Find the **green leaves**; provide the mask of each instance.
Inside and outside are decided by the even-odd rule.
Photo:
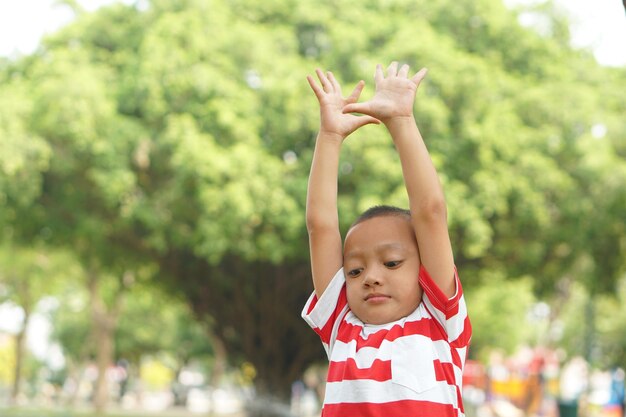
[[[31,130],[25,120],[32,108],[32,102],[27,96],[27,86],[20,80],[0,85],[0,204],[6,205],[7,210],[0,214],[0,219],[6,216],[5,221],[13,221],[12,210],[26,207],[33,203],[34,199],[38,196],[42,181],[41,172],[48,167],[51,155],[51,150],[49,145],[46,141]]]
[[[185,294],[199,316],[223,316],[215,332],[232,336],[236,317],[264,318],[267,310],[255,298],[269,281],[276,291],[266,295],[265,306],[306,298],[309,291],[307,238],[304,223],[305,194],[313,143],[319,123],[317,103],[304,78],[318,67],[332,70],[347,94],[360,79],[367,81],[362,100],[372,97],[374,65],[396,59],[410,64],[415,72],[424,65],[430,69],[417,94],[415,115],[445,189],[455,258],[467,289],[497,282],[501,288],[478,293],[476,303],[493,306],[476,314],[486,320],[508,292],[525,294],[514,310],[518,312],[533,302],[531,291],[548,296],[564,276],[584,284],[591,293],[611,292],[626,269],[626,171],[624,70],[600,68],[587,53],[568,49],[563,23],[550,9],[533,10],[546,18],[552,31],[540,34],[518,25],[516,13],[494,0],[462,4],[451,1],[351,1],[153,0],[146,8],[118,5],[79,15],[75,23],[48,37],[37,55],[0,65],[0,222],[4,238],[26,241],[40,240],[53,247],[66,247],[75,252],[84,264],[111,278],[157,263],[161,269],[148,274]],[[344,230],[361,211],[374,204],[407,205],[398,157],[385,129],[369,125],[352,135],[343,148],[340,169],[339,215]],[[249,338],[233,336],[231,349],[256,357],[254,333]],[[292,362],[304,364],[318,357],[313,351]],[[294,269],[303,282],[292,283]],[[508,284],[512,276],[529,278]]]

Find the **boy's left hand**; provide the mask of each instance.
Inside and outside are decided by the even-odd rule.
[[[369,116],[356,116],[343,111],[344,106],[357,102],[365,83],[361,80],[354,89],[350,96],[346,98],[342,95],[341,88],[339,83],[330,71],[325,73],[317,68],[316,73],[320,81],[320,85],[316,83],[310,75],[306,77],[319,102],[320,108],[320,134],[338,135],[343,140],[350,134],[361,126],[372,123],[376,124],[381,123],[376,119]]]
[[[405,63],[398,71],[398,62],[393,61],[387,69],[387,76],[385,77],[381,64],[377,65],[375,75],[376,91],[374,96],[368,101],[361,103],[352,103],[347,105],[343,108],[344,113],[359,113],[371,116],[387,124],[395,118],[413,117],[413,108],[416,91],[420,83],[427,73],[427,69],[423,68],[409,79],[408,75],[409,71],[409,66]]]

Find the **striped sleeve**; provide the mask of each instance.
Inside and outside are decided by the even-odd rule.
[[[444,329],[448,337],[448,341],[458,348],[468,346],[471,335],[471,327],[461,284],[456,267],[455,272],[456,293],[452,297],[448,298],[446,296],[436,284],[423,266],[421,266],[419,276],[420,283],[424,291],[423,296],[423,302],[431,314]]]
[[[343,267],[335,275],[322,295],[319,299],[314,292],[309,298],[302,311],[302,317],[319,336],[329,358],[337,333],[339,325],[348,310],[345,282]]]

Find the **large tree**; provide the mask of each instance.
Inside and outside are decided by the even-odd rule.
[[[115,101],[106,87],[108,68],[91,62],[86,50],[58,49],[46,58],[24,60],[5,69],[1,90],[22,91],[16,116],[7,123],[1,146],[9,151],[8,157],[2,159],[4,193],[7,206],[3,237],[12,239],[20,245],[38,244],[69,249],[83,266],[84,276],[81,278],[91,297],[92,336],[95,340],[97,362],[99,371],[94,402],[97,409],[105,409],[107,394],[105,370],[113,360],[113,337],[124,294],[132,277],[140,273],[139,253],[128,250],[128,244],[118,242],[135,238],[133,226],[120,210],[119,203],[132,184],[133,177],[128,168],[132,155],[130,144],[136,132],[132,124],[117,116]]]
[[[542,10],[548,30],[541,35],[518,24],[516,14],[496,0],[469,2],[410,0],[378,1],[248,0],[153,0],[143,7],[117,5],[79,16],[75,23],[47,38],[38,53],[3,67],[0,90],[19,100],[1,146],[37,164],[16,168],[0,157],[0,166],[7,180],[0,179],[0,191],[9,204],[9,212],[0,216],[17,240],[39,235],[50,244],[72,247],[97,281],[110,276],[120,285],[147,263],[159,266],[154,279],[185,296],[199,319],[212,319],[214,333],[224,342],[233,361],[247,359],[256,366],[258,394],[287,398],[291,382],[324,352],[298,315],[311,289],[303,214],[306,183],[318,118],[315,101],[303,77],[317,67],[333,69],[347,89],[363,77],[368,84],[363,97],[371,94],[373,66],[395,59],[431,69],[417,100],[416,116],[443,181],[449,206],[450,228],[458,267],[468,288],[492,284],[489,277],[530,278],[536,291],[548,295],[560,279],[578,280],[596,292],[611,291],[625,268],[624,216],[626,182],[623,114],[625,109],[626,71],[599,67],[588,52],[570,49],[566,23],[549,10]],[[397,156],[382,127],[366,127],[349,139],[342,155],[340,178],[340,219],[344,230],[358,212],[375,203],[407,204]],[[12,177],[24,182],[25,197],[15,191]]]

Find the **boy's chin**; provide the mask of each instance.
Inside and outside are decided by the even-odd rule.
[[[353,312],[363,323],[371,325],[382,325],[394,322],[402,319],[407,317],[413,313],[417,308],[419,304],[418,301],[417,305],[408,307],[404,310],[389,312],[391,311],[361,311],[360,313],[353,310]]]
[[[363,314],[364,318],[357,316],[364,324],[373,325],[382,325],[394,322],[399,320],[409,315],[397,314],[390,314],[386,315],[378,314]]]

